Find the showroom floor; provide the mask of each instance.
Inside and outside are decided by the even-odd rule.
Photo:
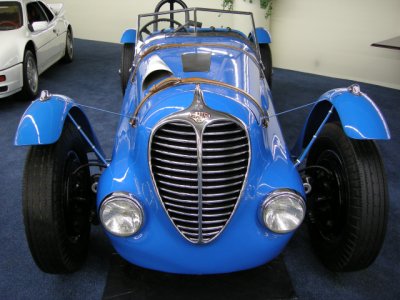
[[[45,274],[38,270],[31,257],[25,240],[21,208],[21,181],[26,149],[13,147],[13,139],[20,117],[29,103],[15,97],[0,100],[0,148],[4,156],[0,163],[0,220],[1,224],[0,237],[2,243],[0,250],[0,299],[100,299],[105,285],[112,249],[99,227],[92,230],[91,246],[88,260],[83,269],[75,274],[58,276]],[[304,225],[297,233],[285,251],[284,259],[297,294],[300,299],[392,299],[400,297],[400,228],[398,221],[400,217],[400,186],[398,181],[400,121],[397,114],[400,106],[400,91],[361,83],[361,88],[378,104],[386,118],[392,134],[392,140],[378,143],[385,162],[389,186],[391,204],[389,218],[388,231],[382,252],[376,261],[368,270],[352,273],[333,273],[326,270],[318,261],[313,254],[309,244],[309,238]],[[80,103],[118,112],[122,100],[118,72],[120,57],[120,46],[115,44],[75,40],[75,61],[70,65],[57,64],[40,76],[40,89],[47,89],[52,93],[66,94]],[[276,68],[273,79],[273,92],[275,107],[277,112],[313,101],[326,90],[351,85],[350,81],[335,79],[285,70]],[[108,154],[111,152],[118,117],[100,112],[86,110],[94,129]],[[307,114],[307,109],[299,112],[294,112],[281,117],[280,121],[289,144],[293,143],[303,124]],[[246,277],[242,280],[245,289]]]

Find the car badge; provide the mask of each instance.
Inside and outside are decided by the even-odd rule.
[[[189,117],[197,123],[203,123],[205,121],[210,119],[211,118],[211,114],[203,111],[197,111],[193,112],[190,112]]]

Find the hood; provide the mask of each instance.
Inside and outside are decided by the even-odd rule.
[[[190,83],[184,84],[174,84],[170,87],[159,91],[149,97],[137,111],[137,114],[133,116],[138,125],[146,127],[150,131],[161,121],[172,114],[180,112],[188,108],[193,105],[194,97],[196,88],[201,88],[203,96],[204,105],[213,111],[226,114],[238,119],[247,127],[253,124],[260,124],[262,117],[262,111],[258,104],[250,100],[246,95],[229,88],[202,83],[198,84]]]
[[[21,26],[21,28],[14,30],[0,31],[0,70],[3,70],[22,62],[23,58],[24,49],[25,47],[28,34],[25,28]]]
[[[158,45],[147,45],[142,51],[143,58],[140,62],[136,77],[140,99],[146,96],[152,86],[160,82],[163,77],[172,77],[181,79],[192,78],[201,78],[221,82],[239,89],[250,95],[255,99],[260,99],[260,69],[255,55],[249,47],[242,43],[235,43],[228,41],[222,43],[218,43],[213,40],[206,40],[198,39],[194,41],[185,39],[185,43],[178,44],[173,41],[164,44],[161,40]],[[158,71],[155,66],[159,67]]]

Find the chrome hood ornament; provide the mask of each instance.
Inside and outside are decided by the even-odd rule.
[[[197,84],[195,90],[193,102],[189,109],[189,118],[196,122],[200,124],[203,123],[211,118],[211,113],[206,111],[205,110],[206,107],[208,111],[208,108],[204,102],[203,94],[199,84]]]

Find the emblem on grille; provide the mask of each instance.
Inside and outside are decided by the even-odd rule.
[[[193,119],[196,123],[202,123],[206,120],[209,120],[211,118],[211,114],[210,114],[206,112],[201,111],[198,111],[194,112],[190,112],[189,117],[189,118]]]

